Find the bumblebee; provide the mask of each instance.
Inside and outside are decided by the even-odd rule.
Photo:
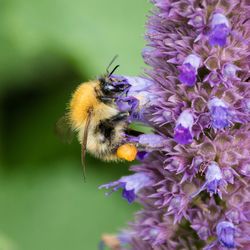
[[[135,159],[137,152],[135,145],[125,143],[125,134],[133,134],[137,132],[130,129],[128,120],[129,112],[120,112],[115,102],[115,101],[118,96],[126,92],[126,90],[131,86],[126,82],[120,81],[116,78],[112,77],[112,75],[119,66],[118,64],[109,74],[107,67],[107,73],[99,79],[80,84],[73,94],[70,101],[67,114],[59,121],[59,124],[63,122],[69,124],[71,131],[77,132],[79,141],[82,147],[81,153],[82,157],[82,164],[84,168],[84,178],[85,176],[85,155],[87,151],[96,157],[106,161],[115,161],[121,159],[131,161]],[[111,65],[114,59],[113,59],[109,66]]]

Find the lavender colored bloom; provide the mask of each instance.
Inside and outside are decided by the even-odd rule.
[[[208,102],[208,107],[210,111],[211,116],[212,126],[215,129],[224,129],[224,128],[229,126],[230,124],[230,114],[229,109],[227,104],[220,99],[216,97],[215,97]]]
[[[219,241],[222,246],[229,248],[233,248],[235,247],[235,243],[234,239],[235,235],[235,229],[234,225],[230,222],[226,221],[221,221],[223,222],[218,223],[216,229],[217,236]]]
[[[206,181],[202,187],[196,192],[191,195],[192,198],[196,197],[200,192],[206,189],[209,193],[211,197],[214,194],[218,194],[222,199],[222,189],[224,192],[226,185],[227,187],[227,182],[224,180],[222,172],[220,168],[216,162],[211,162],[208,166],[207,168],[205,177]]]
[[[143,106],[156,97],[156,93],[152,93],[151,89],[153,85],[152,81],[149,80],[145,78],[141,77],[122,76],[114,75],[115,79],[119,79],[121,81],[119,82],[124,82],[128,84],[129,86],[126,90],[125,94],[126,95],[121,97],[129,98],[133,97],[139,100],[140,101],[138,105]]]
[[[152,148],[159,148],[164,147],[166,141],[165,140],[163,137],[155,134],[144,134],[139,136],[139,144],[144,145],[147,147]]]
[[[108,195],[113,192],[116,191],[121,188],[123,189],[122,193],[122,197],[128,201],[128,203],[132,203],[135,199],[137,194],[140,190],[141,189],[148,186],[151,186],[153,183],[152,179],[145,173],[138,173],[128,176],[121,177],[118,181],[116,181],[106,184],[100,186],[99,189],[104,188],[108,189],[112,188],[111,192],[110,193],[106,193],[106,195]]]
[[[116,75],[115,74],[114,78],[120,80],[120,82],[125,82],[130,85],[129,86],[129,87],[125,89],[125,90],[121,96],[117,97],[116,102],[116,104],[119,110],[123,112],[128,112],[130,113],[130,117],[129,121],[144,121],[143,114],[145,110],[149,105],[150,104],[151,106],[153,101],[156,97],[156,94],[155,94],[151,92],[152,83],[153,82],[145,78],[139,77],[120,76]]]
[[[143,178],[129,178],[130,188],[126,186],[127,180],[122,179],[104,186],[116,190],[121,187],[125,192],[124,197],[131,202],[138,195],[141,207],[134,219],[120,241],[120,250],[130,249],[141,250],[159,249],[163,250],[190,249],[199,250],[250,249],[250,162],[249,158],[250,146],[250,24],[249,16],[250,8],[248,1],[233,0],[226,1],[203,0],[199,1],[179,0],[151,0],[155,7],[147,23],[147,46],[143,51],[144,62],[149,66],[144,70],[148,79],[123,77],[122,82],[129,84],[124,94],[117,99],[130,97],[120,107],[138,117],[143,117],[143,122],[152,127],[155,133],[136,136],[126,135],[125,142],[135,144],[139,152],[137,158],[142,164],[130,168],[136,174],[146,175],[149,180],[137,182]],[[133,186],[143,186],[136,192]],[[139,101],[136,106],[133,98]],[[124,240],[126,245],[121,244]]]
[[[231,79],[238,80],[241,78],[238,78],[236,74],[239,69],[240,71],[240,68],[236,66],[235,65],[230,63],[225,63],[227,64],[223,65],[222,73],[225,79],[228,80],[228,79],[230,80]]]
[[[211,87],[218,86],[222,81],[221,77],[219,73],[215,71],[211,71],[206,77],[204,80],[204,82],[208,82],[211,86]]]
[[[121,97],[116,100],[116,104],[120,111],[124,112],[129,111],[133,112],[136,111],[136,110],[139,106],[139,100],[133,96],[129,96],[127,97]]]
[[[140,77],[136,77],[124,76],[124,78],[128,81],[131,86],[129,90],[131,92],[129,93],[136,92],[147,91],[152,85],[153,87],[153,82],[148,79]]]
[[[193,126],[194,120],[192,115],[190,111],[188,110],[184,110],[180,115],[177,120],[174,133],[174,140],[180,144],[188,144],[192,142],[193,138],[192,128]]]
[[[184,84],[191,87],[192,86],[196,83],[196,77],[198,68],[200,67],[201,61],[200,57],[196,56],[198,55],[191,54],[190,55],[186,57],[182,65],[182,66],[179,67],[179,80]]]
[[[226,41],[228,36],[230,32],[229,22],[228,20],[223,14],[219,13],[214,13],[216,14],[213,14],[211,22],[211,30],[209,36],[209,42],[211,46],[213,46],[217,45],[222,47],[226,45]]]
[[[223,178],[221,170],[217,163],[213,162],[208,166],[205,177],[206,179],[206,184],[205,184],[207,189],[210,194],[214,194],[218,193],[221,197],[221,192],[219,189],[222,184]]]
[[[196,74],[195,69],[190,63],[186,63],[179,67],[179,80],[182,81],[180,82],[189,86],[193,86],[196,82]]]
[[[159,135],[155,134],[143,134],[136,137],[129,137],[128,141],[131,142],[135,142],[137,143],[146,150],[158,149],[163,148],[166,144],[166,139],[163,137]]]

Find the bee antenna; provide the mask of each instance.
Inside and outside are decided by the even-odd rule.
[[[110,77],[120,65],[116,65],[112,71],[108,74],[108,77]]]
[[[110,63],[109,64],[106,69],[107,75],[111,76],[110,75],[112,74],[109,73],[109,69],[110,67],[118,57],[118,55],[115,55],[112,59]],[[113,69],[113,71],[114,71],[114,70]]]

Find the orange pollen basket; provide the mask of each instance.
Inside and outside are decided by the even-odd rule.
[[[118,158],[123,159],[128,161],[132,161],[136,158],[137,152],[137,147],[136,149],[135,145],[131,144],[124,144],[122,145],[118,148],[116,153]]]

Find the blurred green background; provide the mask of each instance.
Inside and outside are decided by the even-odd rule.
[[[1,0],[0,17],[0,201],[0,250],[93,250],[97,248],[101,234],[105,232],[112,233],[125,226],[127,221],[132,218],[133,212],[137,209],[136,205],[129,205],[121,198],[121,194],[117,193],[107,198],[102,190],[96,189],[99,185],[116,179],[128,173],[128,164],[113,164],[101,162],[88,156],[87,183],[83,182],[80,160],[80,147],[75,139],[71,145],[62,144],[54,134],[53,129],[54,123],[63,113],[72,92],[78,84],[105,72],[106,67],[114,55],[119,54],[118,62],[121,66],[118,73],[128,75],[142,74],[144,65],[141,56],[141,51],[144,46],[144,23],[150,6],[147,0],[71,0]]]

